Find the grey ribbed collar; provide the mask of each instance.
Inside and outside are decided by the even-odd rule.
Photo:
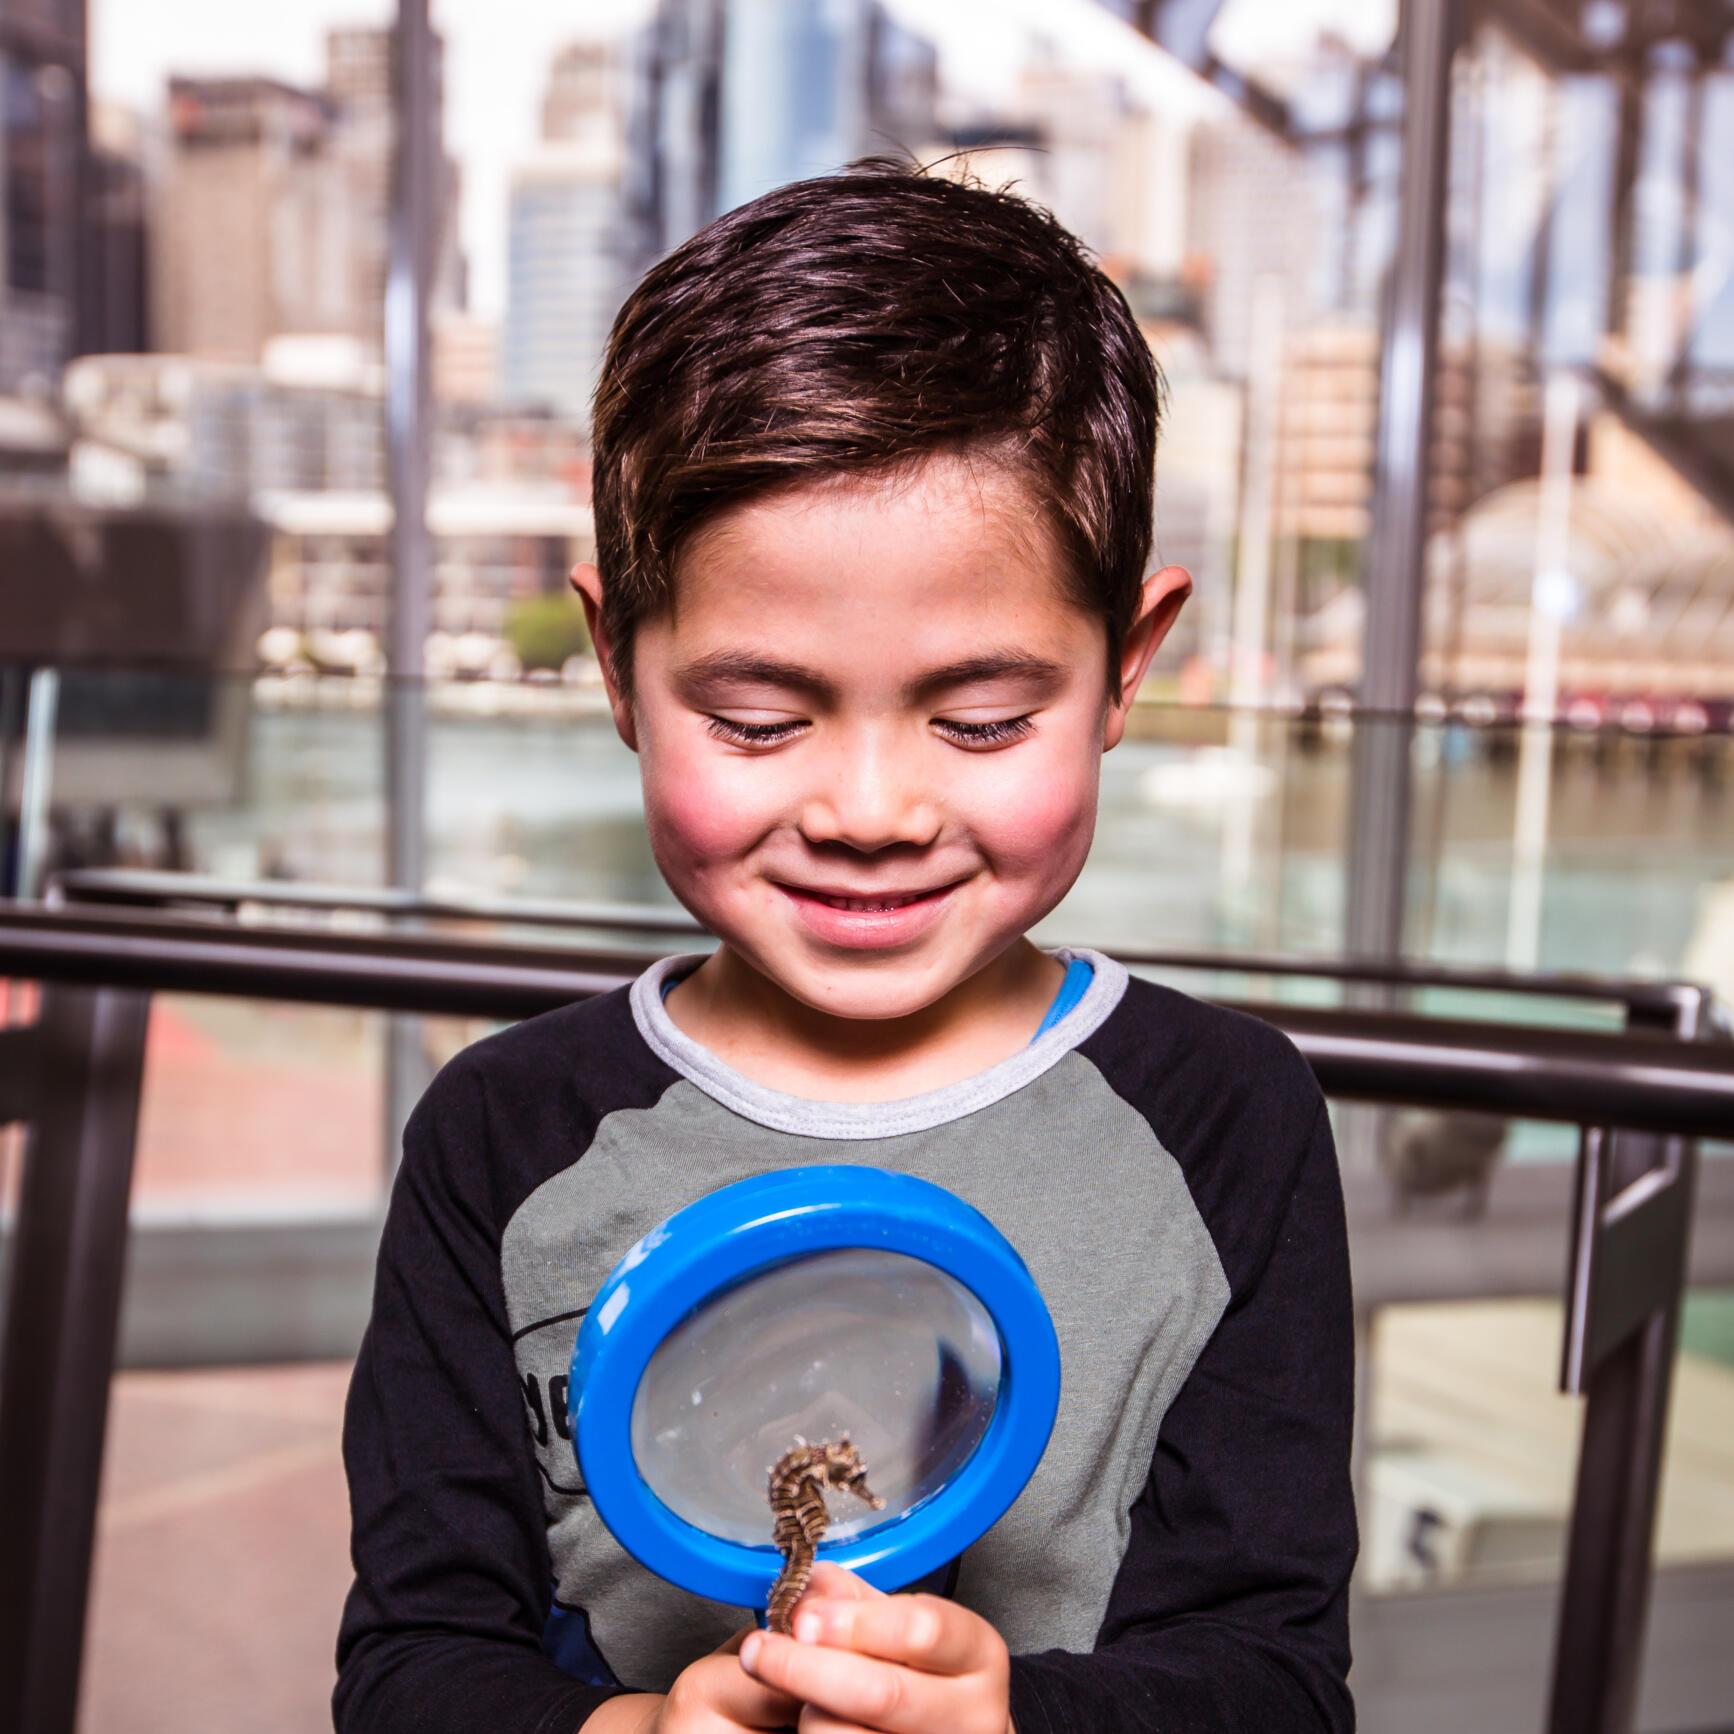
[[[881,1138],[920,1131],[972,1113],[1025,1086],[1098,1028],[1120,1001],[1129,976],[1120,962],[1094,949],[1056,947],[1047,953],[1064,964],[1079,956],[1092,963],[1093,977],[1081,999],[1060,1021],[1020,1051],[979,1074],[919,1095],[876,1102],[842,1103],[787,1094],[756,1083],[679,1029],[664,1008],[661,989],[664,979],[698,965],[708,953],[679,954],[658,960],[637,977],[630,990],[630,1005],[639,1032],[660,1058],[722,1104],[751,1120],[780,1131],[833,1139]]]

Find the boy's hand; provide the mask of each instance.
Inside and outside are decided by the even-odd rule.
[[[744,1627],[710,1654],[695,1661],[679,1674],[665,1696],[631,1695],[610,1701],[586,1720],[580,1734],[743,1734],[794,1728],[802,1708],[792,1698],[745,1673],[737,1659],[743,1640],[754,1628]]]
[[[951,1601],[928,1595],[886,1595],[828,1561],[816,1566],[811,1586],[794,1609],[794,1639],[763,1632],[748,1633],[740,1665],[766,1687],[802,1701],[799,1734],[933,1734],[1013,1734],[1009,1711],[1009,1655],[1004,1641],[988,1621]]]

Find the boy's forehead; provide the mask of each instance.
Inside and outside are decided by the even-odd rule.
[[[1058,543],[1027,481],[998,464],[944,455],[894,474],[821,478],[749,499],[716,515],[692,535],[676,562],[670,612],[674,618],[743,612],[774,601],[804,609],[856,605],[856,613],[893,608],[967,612],[1040,602],[1075,607],[1063,579]]]

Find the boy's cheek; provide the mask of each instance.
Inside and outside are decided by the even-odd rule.
[[[980,840],[1006,867],[1025,868],[1039,877],[1080,867],[1094,835],[1097,793],[1093,781],[1085,785],[1067,778],[1062,772],[1051,777],[1022,779],[1015,786],[993,791],[990,798],[980,803],[980,822],[976,828]]]
[[[661,768],[645,777],[646,821],[654,837],[676,862],[692,868],[731,855],[755,841],[770,821],[756,810],[755,791],[737,779],[661,773]]]

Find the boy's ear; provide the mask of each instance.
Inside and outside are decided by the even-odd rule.
[[[1120,659],[1121,697],[1118,703],[1109,702],[1104,723],[1103,752],[1115,746],[1123,735],[1126,716],[1140,686],[1151,659],[1167,635],[1192,589],[1191,575],[1181,566],[1166,566],[1144,580],[1140,611],[1127,635]]]
[[[621,739],[635,753],[638,749],[635,721],[630,705],[625,702],[615,683],[611,642],[602,622],[600,572],[593,563],[579,563],[570,573],[570,583],[580,597],[589,634],[600,664],[612,714]]]

